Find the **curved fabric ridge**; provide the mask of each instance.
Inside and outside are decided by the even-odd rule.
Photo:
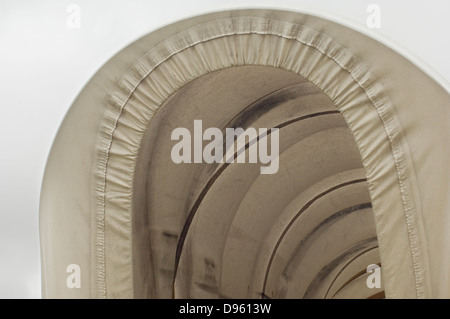
[[[298,101],[306,101],[309,95],[317,95],[311,103],[324,103],[322,124],[331,126],[322,132],[338,132],[333,106],[342,114],[361,159],[361,166],[336,166],[336,170],[362,169],[353,180],[366,180],[371,203],[352,201],[340,203],[342,210],[369,204],[375,220],[377,244],[373,243],[374,234],[366,233],[370,245],[356,235],[347,243],[353,247],[378,248],[382,267],[383,282],[386,298],[424,298],[448,296],[448,260],[439,254],[448,247],[445,230],[448,226],[449,168],[442,156],[450,155],[448,147],[444,147],[450,121],[448,93],[411,63],[388,48],[366,36],[330,21],[295,12],[253,9],[219,12],[184,20],[145,36],[126,48],[101,69],[74,103],[55,141],[47,166],[41,201],[41,238],[42,243],[44,295],[64,297],[79,293],[82,297],[111,298],[130,298],[144,296],[166,297],[171,290],[175,297],[189,297],[189,291],[216,295],[216,282],[192,284],[186,272],[190,264],[199,269],[201,263],[179,253],[176,258],[183,266],[180,272],[167,268],[167,278],[173,278],[173,288],[152,277],[157,271],[156,260],[138,255],[140,242],[151,252],[155,240],[145,228],[152,223],[152,216],[145,216],[146,201],[143,187],[149,183],[144,168],[151,165],[149,155],[156,142],[158,129],[166,121],[182,122],[174,110],[183,108],[180,98],[195,93],[195,82],[200,88],[216,77],[239,75],[242,67],[268,78],[266,91],[241,102],[244,108],[278,92],[288,92],[287,87],[299,88]],[[360,287],[366,276],[351,279],[336,279],[348,269],[358,269],[365,258],[357,258],[361,252],[355,248],[324,262],[310,278],[303,295],[328,297],[330,290],[336,297],[374,296],[381,291],[361,292]],[[66,290],[50,277],[65,277],[63,263],[80,263],[85,275],[82,291]],[[52,241],[69,236],[49,224],[56,211],[65,211],[56,218],[58,226],[65,213],[74,220],[71,226],[62,226],[70,236],[76,229],[89,240],[71,244],[71,249],[61,253],[63,244]],[[308,129],[311,136],[280,154],[280,158],[292,158],[300,145],[320,145],[320,135],[301,121],[286,130],[292,134]],[[287,98],[272,112],[253,123],[271,124],[276,114],[291,114]],[[263,285],[254,277],[249,285],[255,289],[250,297],[267,297],[265,278]],[[85,138],[69,145],[65,142],[77,127],[87,127]],[[265,250],[270,246],[262,243],[253,262],[268,261]],[[61,153],[70,146],[80,151],[73,159],[61,158]],[[223,279],[228,279],[226,258],[220,264],[205,257],[212,267],[224,267]],[[206,222],[203,209],[201,215],[193,216],[195,231]],[[276,258],[276,273],[286,267],[275,250],[269,260]],[[240,212],[229,226],[234,237],[238,221],[246,219]],[[61,178],[74,182],[73,189],[60,190]],[[273,297],[282,296],[285,288],[271,284]],[[193,250],[198,243],[188,229],[186,239]],[[304,189],[303,197],[320,182],[320,178]],[[173,247],[171,236],[179,236],[174,227],[175,233],[167,233],[168,247]],[[256,179],[247,188],[258,190],[261,182]],[[223,249],[236,245],[232,239],[225,239]],[[147,274],[142,273],[141,264],[153,264]],[[209,178],[209,171],[204,169],[198,180]],[[421,135],[430,125],[435,129],[425,137]],[[352,259],[360,261],[352,268],[346,268]],[[424,117],[422,105],[425,100],[429,109]],[[325,268],[335,272],[336,278],[324,273]],[[248,197],[243,197],[240,207],[247,207]],[[257,276],[265,270],[258,265],[254,272]],[[218,124],[218,116],[204,115]],[[436,164],[442,168],[438,175],[432,169]],[[186,117],[196,117],[190,107]],[[83,203],[78,213],[73,204]],[[240,175],[234,167],[229,176]],[[363,221],[370,230],[370,218]],[[142,288],[137,288],[135,282],[144,282]],[[84,159],[71,166],[78,156]],[[273,70],[272,83],[267,70]],[[426,160],[424,156],[431,156],[436,161]],[[225,123],[227,109],[222,108]],[[210,106],[203,104],[205,114]],[[438,186],[430,184],[431,176]],[[323,287],[322,280],[332,285]],[[346,284],[335,288],[333,283]],[[285,247],[280,256],[289,252]],[[209,199],[204,205],[212,205]]]

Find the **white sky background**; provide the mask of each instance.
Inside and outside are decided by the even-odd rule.
[[[101,65],[125,46],[148,32],[167,24],[190,16],[219,9],[245,7],[268,7],[290,9],[315,13],[335,21],[348,24],[379,39],[385,39],[417,57],[430,70],[444,81],[450,82],[450,0],[286,0],[282,1],[268,0],[241,1],[225,0],[127,0],[114,1],[62,0],[0,0],[0,225],[0,298],[40,298],[40,268],[38,218],[39,193],[46,160],[54,137],[63,118],[71,103],[89,79]],[[381,7],[381,29],[370,29],[366,26],[367,6],[374,3]],[[72,2],[81,8],[80,29],[72,29],[67,26],[67,8]]]

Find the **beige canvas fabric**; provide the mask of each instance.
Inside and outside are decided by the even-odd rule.
[[[450,93],[411,62],[386,46],[356,31],[324,19],[295,12],[251,9],[211,13],[178,22],[146,35],[121,51],[104,65],[87,84],[68,112],[55,139],[48,161],[42,187],[40,215],[43,297],[56,298],[364,298],[385,296],[389,298],[449,298],[450,194],[449,145]],[[172,147],[171,132],[178,127],[193,129],[193,120],[202,120],[204,127],[280,127],[279,171],[272,175],[260,175],[260,166],[252,163],[216,164],[175,164],[170,157]],[[366,267],[371,264],[381,264],[382,288],[368,288]],[[80,286],[72,286],[75,272],[79,275]],[[69,265],[79,265],[79,272],[73,270]]]

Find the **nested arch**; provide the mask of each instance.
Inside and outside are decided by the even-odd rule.
[[[446,157],[445,126],[448,121],[448,93],[415,66],[390,49],[362,34],[334,22],[296,12],[252,9],[218,12],[183,20],[148,34],[120,52],[98,71],[74,103],[58,133],[48,161],[41,196],[41,238],[43,259],[44,295],[110,298],[127,297],[216,297],[283,298],[381,297],[384,289],[387,298],[446,296],[446,259],[439,259],[446,246],[448,171],[442,159]],[[272,176],[259,175],[259,166],[251,164],[221,165],[176,165],[170,161],[170,131],[176,127],[191,127],[193,119],[202,119],[205,127],[280,127],[280,170]],[[83,274],[81,290],[66,291],[60,285],[66,264],[79,263]],[[383,290],[363,291],[367,263],[382,264]],[[437,174],[430,160],[423,161],[424,153],[444,169]]]

